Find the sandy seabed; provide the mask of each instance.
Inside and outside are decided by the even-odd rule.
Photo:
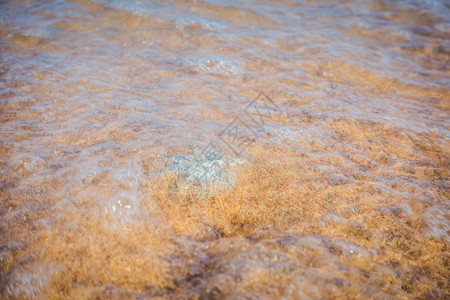
[[[450,297],[449,246],[450,105],[449,84],[449,6],[439,1],[354,1],[348,2],[272,1],[229,2],[207,1],[132,2],[64,1],[7,2],[0,5],[0,297],[7,299],[151,299],[446,299]],[[205,161],[204,152],[212,142],[223,155]],[[247,108],[262,91],[269,99],[259,99]]]

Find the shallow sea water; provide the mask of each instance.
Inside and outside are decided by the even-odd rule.
[[[222,1],[0,1],[0,297],[7,299],[33,298],[182,299],[371,299],[450,298],[449,243],[450,79],[450,7],[447,1]]]

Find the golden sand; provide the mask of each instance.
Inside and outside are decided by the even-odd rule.
[[[449,7],[439,1],[360,1],[354,2],[272,1],[220,3],[216,1],[128,2],[76,1],[52,3],[14,1],[0,5],[0,299],[446,299],[450,298],[449,246],[450,108],[448,52]],[[171,157],[196,154],[213,140],[226,153],[220,163],[230,180],[206,181],[194,184],[169,167]],[[231,138],[224,132],[236,118],[258,132],[239,157],[220,138]],[[246,106],[262,91],[280,108],[275,115],[263,114],[263,129],[253,125],[261,117],[254,112],[246,114]]]

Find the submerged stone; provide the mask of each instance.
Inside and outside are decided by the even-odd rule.
[[[235,183],[235,165],[244,161],[243,160],[223,158],[216,158],[210,159],[195,151],[188,153],[175,153],[169,156],[168,160],[160,174],[169,173],[174,174],[168,186],[167,192],[169,199],[178,203],[182,204],[198,198],[202,198],[213,192],[222,191],[232,187]]]

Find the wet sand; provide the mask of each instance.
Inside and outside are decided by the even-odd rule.
[[[351,2],[269,1],[173,1],[152,3],[111,1],[1,2],[0,18],[0,297],[7,299],[96,299],[351,299],[444,299],[450,297],[449,247],[450,99],[449,86],[450,8],[442,1],[355,1]]]

